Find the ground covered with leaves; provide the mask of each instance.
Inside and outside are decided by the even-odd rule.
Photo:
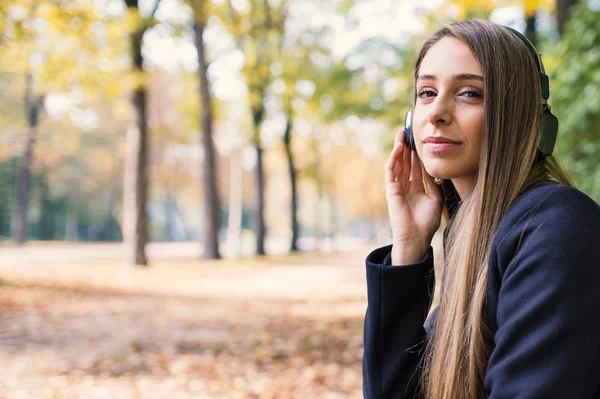
[[[291,257],[273,257],[232,262],[164,261],[145,270],[131,270],[116,262],[41,265],[1,266],[0,294],[0,390],[2,398],[355,398],[361,397],[362,324],[366,305],[363,258],[364,250],[340,254],[304,254]]]

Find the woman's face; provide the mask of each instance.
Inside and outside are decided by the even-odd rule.
[[[456,183],[472,185],[479,163],[484,124],[483,77],[481,66],[465,43],[452,37],[445,37],[430,48],[423,59],[419,69],[416,85],[416,103],[413,113],[413,126],[416,148],[428,174],[437,178],[451,179]]]

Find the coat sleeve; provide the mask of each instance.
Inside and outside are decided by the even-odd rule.
[[[497,250],[498,265],[503,265],[496,318],[495,346],[490,357],[484,383],[486,391],[491,399],[576,398],[596,398],[600,393],[600,210],[596,203],[583,194],[571,188],[563,186],[519,216],[501,239]]]
[[[385,266],[384,258],[389,258],[391,245],[373,251],[367,258],[366,263],[368,308],[366,313],[364,327],[363,386],[364,397],[370,399],[414,398],[419,396],[421,359],[427,342],[427,336],[424,325],[428,312],[434,287],[433,252],[431,248],[420,262],[411,265],[397,266]]]

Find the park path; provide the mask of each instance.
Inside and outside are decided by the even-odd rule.
[[[23,247],[16,247],[9,244],[0,247],[0,266],[49,265],[61,263],[74,263],[103,260],[124,260],[125,250],[123,243],[73,243],[53,242],[49,243],[37,242]],[[198,257],[201,251],[201,246],[194,242],[175,242],[173,243],[150,243],[147,248],[148,256],[153,259],[178,258],[189,258]]]
[[[125,246],[121,243],[80,243],[58,242],[37,242],[20,247],[15,247],[9,242],[0,242],[0,266],[35,265],[35,264],[48,265],[60,263],[78,263],[87,261],[110,260],[118,261],[125,258]],[[198,259],[202,252],[202,244],[195,242],[154,242],[147,245],[147,256],[153,260],[178,259]],[[331,250],[345,251],[368,247],[364,239],[342,238],[332,242],[324,240],[319,244],[310,238],[302,238],[299,242],[300,249],[313,250],[317,247],[322,248],[327,252]],[[289,243],[287,239],[270,238],[266,240],[265,247],[268,254],[282,255],[286,254]],[[245,240],[242,244],[242,256],[250,256],[253,251],[252,240]],[[223,254],[227,253],[227,245],[222,245],[220,249]]]
[[[151,264],[150,271],[125,267],[122,263],[124,249],[121,243],[77,244],[60,243],[38,244],[22,247],[0,247],[0,276],[15,282],[72,285],[88,287],[119,289],[124,291],[149,292],[165,294],[183,294],[191,296],[211,296],[217,298],[305,298],[314,297],[323,298],[343,296],[348,287],[330,283],[333,281],[344,281],[347,274],[357,273],[360,277],[356,282],[363,291],[364,257],[373,248],[356,241],[347,240],[336,244],[337,248],[347,248],[343,251],[313,252],[289,256],[284,254],[285,248],[281,242],[272,241],[267,244],[267,251],[274,254],[262,258],[251,256],[249,244],[245,252],[249,254],[237,260],[225,259],[221,261],[199,261],[200,250],[198,243],[191,242],[171,243],[151,243],[148,247],[148,254]],[[173,284],[164,284],[163,279]],[[88,278],[91,272],[94,279]]]
[[[0,386],[3,398],[125,398],[183,398],[218,399],[255,398],[276,399],[313,398],[336,399],[361,397],[362,324],[366,305],[364,258],[373,246],[350,245],[343,251],[301,253],[289,256],[273,254],[262,258],[246,257],[239,260],[198,261],[196,243],[152,244],[149,249],[152,266],[146,269],[124,268],[120,244],[33,245],[23,248],[0,248],[0,367],[3,371]]]

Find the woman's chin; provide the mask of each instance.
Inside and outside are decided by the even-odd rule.
[[[425,169],[430,176],[448,180],[458,178],[462,176],[470,176],[476,171],[477,165],[472,165],[467,163],[460,159],[446,159],[426,157],[424,160],[422,157],[423,164]]]
[[[442,179],[447,179],[445,180],[451,179],[455,176],[454,175],[451,171],[446,168],[432,167],[431,168],[425,167],[426,172],[431,176],[434,177]]]

